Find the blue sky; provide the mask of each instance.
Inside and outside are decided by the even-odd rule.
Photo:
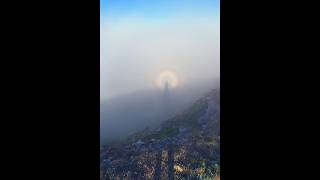
[[[100,10],[102,23],[106,17],[110,20],[116,20],[120,18],[128,17],[133,16],[156,21],[161,19],[161,20],[177,16],[184,16],[188,17],[190,16],[215,17],[219,16],[220,12],[220,0],[101,0]]]

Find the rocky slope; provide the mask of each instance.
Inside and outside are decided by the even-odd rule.
[[[169,120],[164,122],[161,126],[155,129],[147,129],[134,134],[129,138],[123,142],[107,146],[101,147],[101,161],[100,180],[115,179],[194,179],[220,179],[220,109],[220,98],[219,88],[212,91],[196,102],[189,108],[182,113]]]

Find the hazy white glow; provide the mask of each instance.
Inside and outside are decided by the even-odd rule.
[[[220,73],[220,24],[219,19],[173,17],[168,20],[155,22],[131,16],[115,22],[108,21],[101,26],[100,57],[100,87],[101,99],[106,99],[141,90],[155,87],[159,88],[163,87],[163,83],[156,83],[159,76],[163,70],[170,70],[174,75],[165,76],[171,79],[170,86],[181,87],[188,83],[197,82],[206,79],[219,77]]]
[[[174,72],[167,70],[162,72],[158,75],[158,76],[156,80],[156,86],[161,89],[163,89],[165,87],[165,83],[168,82],[170,88],[174,88],[177,87],[178,83],[178,80],[176,74]]]

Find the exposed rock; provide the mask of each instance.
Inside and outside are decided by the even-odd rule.
[[[135,144],[137,146],[145,145],[144,144],[144,142],[139,139]]]

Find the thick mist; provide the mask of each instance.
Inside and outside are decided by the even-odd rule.
[[[219,79],[211,79],[206,81],[202,81],[192,84],[188,84],[175,89],[170,90],[166,95],[164,91],[162,91],[156,88],[143,90],[128,94],[119,97],[101,101],[100,110],[100,128],[101,144],[109,143],[110,142],[123,139],[134,133],[147,127],[152,128],[156,127],[162,122],[182,112],[200,98],[207,94],[212,89],[219,87]]]
[[[219,31],[220,27],[218,19],[190,18],[181,17],[171,18],[170,20],[153,22],[146,19],[137,18],[130,16],[130,18],[124,18],[116,22],[108,21],[106,18],[106,23],[101,25],[100,64],[101,80],[100,84],[101,98],[103,100],[136,91],[154,87],[154,81],[159,73],[164,70],[169,69],[176,73],[180,85],[185,83],[189,84],[198,81],[219,77],[220,57],[220,43],[219,39],[220,35]]]
[[[146,127],[154,127],[164,121],[180,112],[190,105],[196,100],[215,87],[219,79],[220,69],[220,26],[219,19],[191,17],[174,17],[161,21],[162,20],[153,21],[146,18],[136,17],[131,15],[127,18],[121,18],[116,21],[105,19],[105,23],[101,24],[100,37],[100,100],[101,98],[100,118],[101,144],[124,138],[133,133]],[[175,73],[178,82],[176,87],[170,90],[170,100],[164,100],[163,95],[163,91],[156,86],[155,82],[160,73],[165,70],[169,70]],[[168,102],[170,105],[169,111],[164,109],[168,108]]]

